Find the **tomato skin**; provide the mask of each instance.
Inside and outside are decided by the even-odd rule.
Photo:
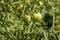
[[[40,21],[42,19],[42,15],[39,13],[33,13],[32,19],[35,21]]]
[[[26,20],[24,21],[28,23],[31,22],[31,16],[29,15],[25,15],[24,19]]]
[[[41,1],[39,1],[40,6],[44,5],[43,4],[43,2]]]
[[[15,27],[13,26],[9,26],[11,27],[7,27],[7,29],[10,33],[10,31],[15,31]]]
[[[2,0],[1,3],[4,3],[4,1]]]
[[[22,9],[23,8],[23,4],[22,4],[18,6],[17,9]]]

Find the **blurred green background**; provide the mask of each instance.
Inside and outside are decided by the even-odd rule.
[[[60,40],[60,0],[0,0],[0,40]],[[37,14],[34,14],[35,13]]]

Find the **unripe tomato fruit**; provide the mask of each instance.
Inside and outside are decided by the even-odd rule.
[[[9,31],[14,31],[15,29],[15,27],[13,26],[11,26],[6,29]]]
[[[22,4],[18,6],[17,9],[22,9],[23,8],[23,4]]]
[[[43,2],[41,1],[39,1],[40,6],[44,5],[43,4]]]
[[[2,0],[1,3],[4,3],[4,1]]]
[[[24,17],[26,22],[29,22],[27,23],[31,22],[31,16],[29,15],[25,15],[25,17]]]
[[[33,19],[33,20],[38,21],[40,21],[42,19],[42,15],[39,13],[33,13],[33,17],[32,15]]]

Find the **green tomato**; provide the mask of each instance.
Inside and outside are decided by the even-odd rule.
[[[43,4],[43,2],[41,1],[39,1],[40,6],[44,5]]]
[[[10,26],[9,28],[8,26],[8,31],[14,31],[15,29],[15,27],[14,26]]]
[[[38,21],[40,21],[42,19],[42,15],[39,13],[33,13],[33,20]]]
[[[4,3],[4,1],[2,0],[1,3]]]
[[[31,23],[31,16],[29,15],[25,15],[25,21],[29,23],[30,21]]]
[[[22,9],[23,8],[23,4],[22,4],[18,6],[17,9]]]

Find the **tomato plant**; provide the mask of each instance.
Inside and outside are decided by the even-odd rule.
[[[0,40],[60,40],[60,0],[0,0]]]

